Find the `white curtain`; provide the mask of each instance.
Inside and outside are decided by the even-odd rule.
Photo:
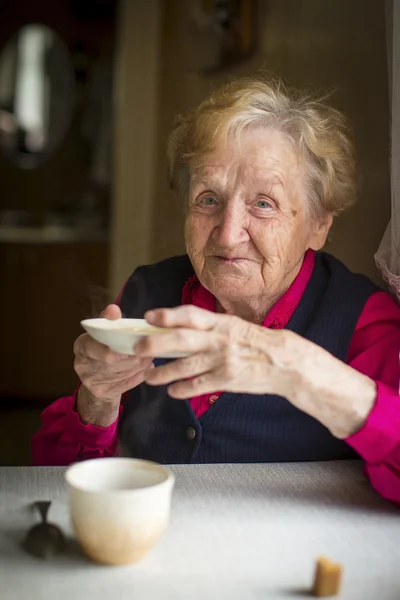
[[[389,96],[391,104],[391,121],[390,125],[391,135],[390,163],[391,181],[391,219],[375,257],[377,266],[400,304],[400,0],[386,0],[387,34],[389,81]]]

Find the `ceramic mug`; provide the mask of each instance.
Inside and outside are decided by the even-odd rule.
[[[72,523],[75,534],[86,554],[94,561],[105,564],[118,565],[134,563],[142,559],[153,547],[158,539],[166,529],[169,523],[172,493],[175,479],[171,471],[162,465],[148,461],[126,458],[101,458],[83,461],[69,467],[65,476],[68,488],[69,504]]]

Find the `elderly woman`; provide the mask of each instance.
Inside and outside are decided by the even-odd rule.
[[[398,395],[400,332],[400,309],[392,298],[364,277],[350,272],[342,263],[322,251],[334,217],[353,203],[355,194],[352,148],[342,116],[331,108],[285,89],[280,83],[255,79],[237,80],[212,93],[198,108],[179,121],[170,139],[168,153],[171,186],[186,205],[185,235],[187,255],[137,269],[125,284],[117,305],[109,305],[102,315],[110,319],[145,316],[151,324],[172,328],[169,334],[149,337],[135,346],[135,356],[118,355],[83,334],[75,343],[75,368],[81,383],[74,396],[59,399],[44,411],[42,428],[33,439],[34,464],[66,464],[83,458],[110,456],[117,452],[167,463],[307,461],[363,457],[371,484],[386,498],[400,503],[400,400]],[[155,358],[172,352],[189,355],[172,361]]]

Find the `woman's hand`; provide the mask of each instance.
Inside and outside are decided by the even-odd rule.
[[[343,363],[318,346],[288,330],[272,330],[255,325],[233,316],[213,313],[193,306],[184,306],[173,309],[162,309],[146,313],[145,318],[153,325],[175,329],[171,333],[158,336],[150,336],[140,341],[134,348],[137,355],[144,358],[171,352],[189,352],[191,356],[173,361],[156,368],[148,374],[146,381],[153,385],[169,384],[168,393],[174,398],[183,399],[220,390],[239,393],[264,394],[277,394],[286,398],[297,407],[320,421],[337,437],[346,438],[363,426],[375,402],[376,386],[372,380]]]
[[[283,392],[285,383],[280,370],[274,368],[271,353],[276,355],[277,347],[286,344],[286,336],[247,322],[237,317],[214,313],[191,306],[185,306],[174,309],[156,310],[145,315],[148,322],[155,325],[174,329],[168,334],[146,337],[133,347],[138,356],[144,357],[178,351],[192,355],[158,367],[145,380],[152,385],[171,384],[167,390],[171,396],[182,399],[223,389],[227,391],[260,394],[279,391]],[[265,343],[267,336],[270,343]]]
[[[74,352],[75,356],[74,367],[82,384],[78,391],[77,404],[77,410],[83,422],[106,427],[117,419],[122,394],[143,382],[153,367],[152,358],[148,357],[144,358],[135,356],[118,354],[112,351],[107,347],[94,340],[87,334],[83,334],[76,341],[74,345]],[[121,311],[117,305],[109,305],[100,316],[110,319],[116,319],[121,318]]]

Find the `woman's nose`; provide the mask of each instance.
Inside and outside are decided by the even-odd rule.
[[[245,213],[237,209],[226,209],[220,213],[219,221],[214,231],[214,239],[221,247],[228,248],[233,248],[249,239],[249,235],[247,229],[247,221]]]

